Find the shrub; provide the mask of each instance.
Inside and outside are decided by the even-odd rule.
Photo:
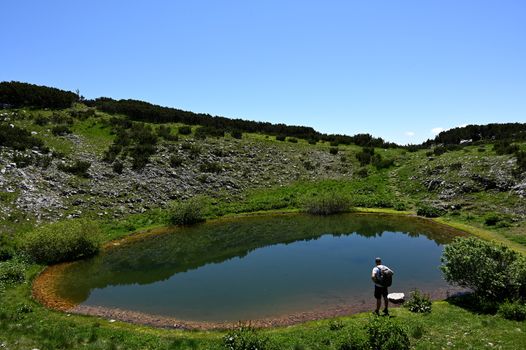
[[[52,134],[56,136],[63,136],[67,134],[71,134],[72,132],[67,125],[57,125],[52,128]]]
[[[260,335],[258,331],[250,326],[240,325],[235,328],[229,331],[223,338],[223,348],[230,350],[263,350],[268,348],[268,338]]]
[[[213,137],[224,137],[225,133],[225,129],[211,126],[201,126],[203,127],[198,127],[195,132],[195,137],[199,139],[204,139],[208,136]]]
[[[335,155],[338,153],[339,149],[336,147],[330,147],[329,152],[330,154]]]
[[[25,264],[19,261],[13,260],[8,261],[0,262],[0,286],[4,286],[9,284],[20,283],[25,280],[25,268],[26,268]]]
[[[170,166],[174,168],[179,167],[181,164],[182,166],[183,158],[177,155],[172,155],[169,160]]]
[[[316,165],[312,163],[312,162],[308,160],[304,160],[302,164],[303,164],[304,168],[307,170],[312,170],[316,169]]]
[[[368,169],[365,167],[363,167],[359,169],[356,173],[358,177],[362,178],[366,178],[369,174]]]
[[[12,126],[4,123],[0,123],[0,146],[12,147],[16,150],[22,151],[26,149],[30,149],[34,147],[41,148],[44,146],[43,141],[33,136],[30,132],[25,129],[20,128],[16,126]]]
[[[428,205],[423,205],[417,209],[417,215],[419,216],[430,217],[430,218],[442,216],[445,212],[442,208],[435,207]]]
[[[411,292],[411,298],[403,305],[410,311],[416,313],[430,313],[432,309],[432,303],[429,296],[420,292],[419,290],[415,290]]]
[[[401,202],[397,202],[393,205],[393,209],[395,209],[397,211],[403,211],[407,209],[407,207],[405,203]]]
[[[449,165],[449,168],[452,170],[460,170],[462,167],[462,163],[458,162],[454,163],[453,163]]]
[[[406,328],[387,317],[373,317],[366,326],[368,337],[369,346],[374,350],[404,350],[410,348],[410,343]]]
[[[38,114],[36,118],[35,117],[34,122],[36,125],[43,126],[50,123],[50,119],[40,114]]]
[[[290,136],[287,140],[288,142],[293,143],[298,143],[298,142],[297,138],[291,137]]]
[[[517,172],[520,173],[524,173],[526,170],[526,151],[519,151],[515,153],[517,160],[516,167],[517,165]]]
[[[385,169],[391,167],[394,163],[394,159],[383,159],[380,154],[374,154],[371,158],[371,164],[377,168],[378,169]]]
[[[361,166],[364,166],[371,163],[371,159],[374,153],[374,148],[364,147],[361,152],[357,153],[356,156],[357,160],[359,161]]]
[[[447,152],[448,150],[444,147],[440,146],[433,148],[433,153],[434,155],[439,156]]]
[[[204,221],[204,217],[203,212],[204,206],[203,201],[199,198],[195,198],[195,197],[185,202],[179,202],[172,205],[170,209],[170,214],[169,218],[170,224],[175,225],[189,225]]]
[[[494,213],[490,213],[485,216],[484,221],[485,225],[490,226],[494,226],[503,219],[502,218],[499,214]]]
[[[450,244],[446,245],[443,253],[441,269],[447,281],[463,287],[472,289],[478,299],[496,300],[515,299],[520,297],[524,298],[526,290],[526,258],[504,246],[470,237],[468,238],[457,238]]]
[[[201,172],[214,173],[218,173],[222,171],[223,169],[221,164],[217,162],[205,162],[201,164],[200,164],[199,168]]]
[[[87,170],[90,168],[91,164],[89,161],[84,161],[78,160],[74,163],[69,165],[65,164],[60,164],[58,165],[58,169],[71,174],[83,177],[89,177]]]
[[[304,211],[310,214],[315,215],[328,215],[335,214],[347,211],[350,209],[350,200],[347,198],[335,193],[333,193],[311,198],[304,203]]]
[[[498,141],[493,145],[493,149],[496,153],[497,155],[512,154],[518,151],[519,147],[516,145],[512,144],[511,145],[509,141],[507,141],[501,140],[503,141]]]
[[[22,250],[33,260],[38,263],[47,264],[51,264],[66,261],[70,261],[93,256],[98,252],[100,244],[100,229],[94,222],[85,220],[69,220],[55,223],[39,227],[27,234]]]
[[[308,142],[310,145],[315,145],[318,141],[319,140],[313,139],[309,139]]]
[[[286,135],[277,135],[276,138],[277,141],[285,141],[286,137]]]
[[[124,167],[123,163],[119,161],[115,161],[112,166],[113,171],[118,174],[121,174],[123,171]]]
[[[180,126],[178,129],[178,133],[182,135],[190,135],[191,133],[191,127],[189,126]]]
[[[235,138],[236,139],[241,139],[242,137],[242,132],[239,130],[232,130],[230,133],[231,137]]]
[[[498,311],[500,315],[505,318],[511,320],[520,321],[524,321],[526,318],[526,305],[522,304],[521,302],[517,301],[512,302],[506,301],[500,305]]]

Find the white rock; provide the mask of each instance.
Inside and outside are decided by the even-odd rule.
[[[405,300],[405,294],[403,293],[389,293],[388,296],[387,295],[389,301],[395,304],[403,303]]]

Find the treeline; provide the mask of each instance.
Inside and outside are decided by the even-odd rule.
[[[526,123],[491,123],[493,124],[481,125],[470,125],[463,127],[458,127],[439,133],[433,140],[429,140],[423,143],[424,147],[440,144],[445,145],[457,145],[463,143],[482,141],[497,141],[501,140],[514,141],[519,141],[526,140]]]
[[[171,122],[182,123],[190,125],[200,125],[221,131],[236,132],[255,132],[282,137],[290,137],[299,138],[316,141],[322,140],[338,144],[349,144],[353,143],[361,146],[380,147],[396,147],[397,145],[393,143],[386,143],[382,138],[375,138],[368,134],[359,134],[354,136],[340,135],[329,135],[320,133],[310,127],[300,126],[293,126],[282,124],[274,124],[267,122],[261,122],[238,119],[232,119],[224,117],[192,112],[183,110],[155,105],[143,101],[133,100],[116,100],[109,98],[104,97],[85,101],[88,106],[95,107],[99,110],[112,114],[121,114],[126,116],[133,120],[138,121],[156,123],[166,123]]]
[[[323,134],[318,132],[311,127],[286,125],[282,123],[276,124],[223,117],[155,105],[147,102],[135,100],[115,100],[110,98],[102,97],[97,99],[82,101],[87,105],[111,114],[121,114],[127,116],[130,120],[154,123],[163,123],[174,122],[192,125],[201,125],[207,128],[207,131],[213,134],[228,132],[234,135],[238,135],[242,132],[256,132],[283,138],[301,138],[313,143],[321,140],[329,142],[334,145],[341,144],[355,144],[360,146],[385,148],[398,146],[394,143],[389,143],[380,138],[376,138],[368,134],[359,134],[352,136],[345,135]],[[72,103],[79,100],[79,95],[72,92],[49,87],[26,83],[12,81],[10,82],[0,82],[0,107],[13,108],[28,107],[62,109],[70,107]]]
[[[0,82],[0,107],[9,107],[18,108],[23,107],[46,108],[62,109],[70,107],[72,103],[78,100],[78,95],[72,92],[50,87],[42,86],[26,83],[12,81],[10,82]]]

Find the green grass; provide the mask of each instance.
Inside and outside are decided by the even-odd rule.
[[[221,339],[225,333],[221,331],[192,331],[157,329],[143,326],[111,321],[99,318],[49,311],[31,300],[29,284],[22,284],[8,289],[2,293],[2,303],[0,307],[0,341],[9,349],[66,349],[70,348],[99,349],[221,349]],[[392,317],[407,328],[413,349],[481,349],[486,348],[519,349],[526,347],[526,328],[524,322],[510,321],[496,315],[480,315],[442,301],[433,303],[433,310],[430,315],[414,314],[403,308],[391,309]],[[364,327],[371,317],[368,312],[345,317],[338,318],[339,328],[331,327],[332,320],[314,321],[288,327],[261,330],[260,334],[269,338],[269,344],[274,349],[337,349],[339,344],[349,336],[364,335]],[[27,274],[34,275],[38,272],[39,266],[34,266]]]

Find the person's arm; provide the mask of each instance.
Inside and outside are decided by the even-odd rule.
[[[376,282],[376,274],[375,269],[377,268],[373,268],[372,271],[372,273],[371,278],[373,282]]]

